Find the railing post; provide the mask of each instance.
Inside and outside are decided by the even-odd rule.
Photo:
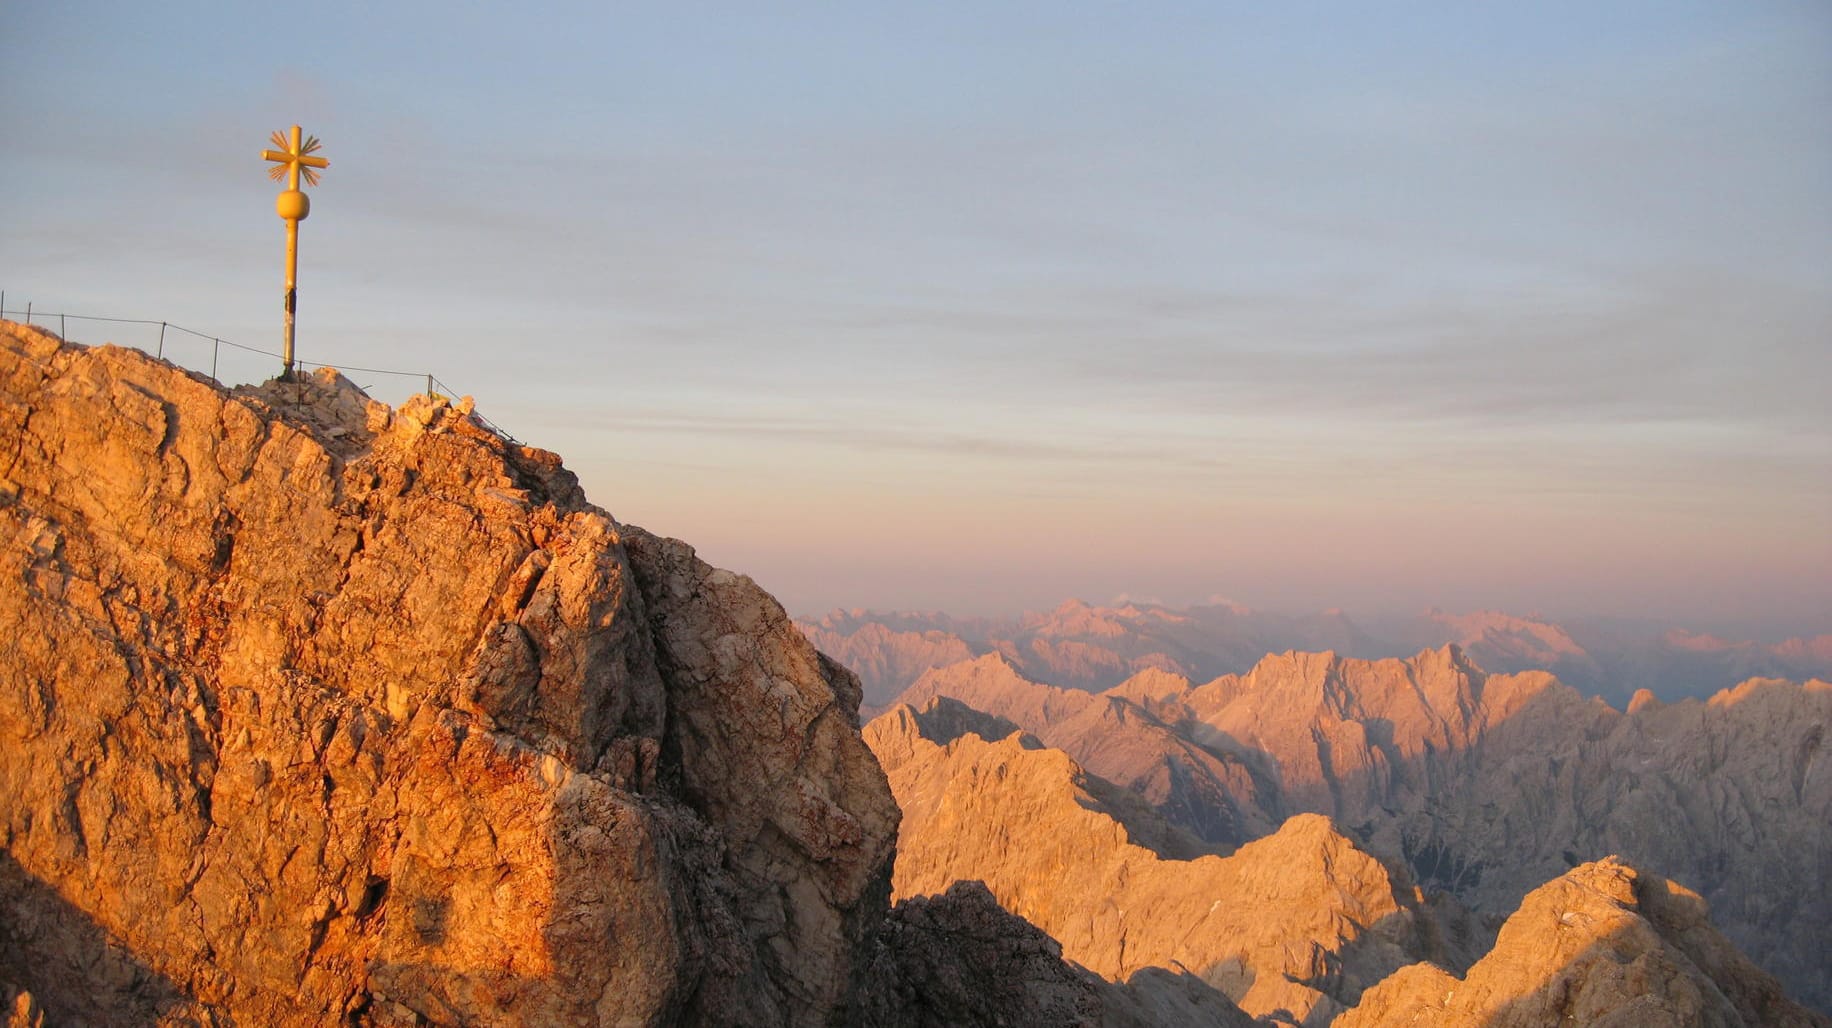
[[[166,327],[166,323],[162,321],[160,325],[160,331],[158,343],[157,356],[163,360],[163,343]]]
[[[426,395],[430,400],[434,394],[433,376],[429,373],[426,376]]]
[[[60,312],[59,319],[60,328],[59,337],[67,341],[67,331],[65,325],[65,315]]]
[[[220,382],[217,378],[218,354],[221,340],[213,338],[212,366],[211,377],[213,383],[220,386]]]
[[[26,324],[30,326],[32,318],[32,302],[28,301],[25,312]]]

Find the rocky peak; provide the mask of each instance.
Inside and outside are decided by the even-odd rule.
[[[473,418],[467,402],[423,396],[396,410],[371,402],[333,372],[234,392],[133,350],[73,346],[32,328],[0,322],[0,628],[15,644],[0,677],[0,981],[56,1023],[153,1023],[157,1021],[819,1024],[840,1016],[856,985],[855,964],[883,917],[897,813],[881,772],[857,734],[858,681],[818,654],[750,579],[708,567],[685,545],[622,524],[589,504],[555,455],[503,439]]]
[[[1398,1024],[1430,1024],[1457,1028],[1533,1028],[1550,1024],[1823,1027],[1832,1022],[1789,1001],[1775,980],[1752,965],[1709,923],[1705,901],[1684,887],[1611,858],[1580,866],[1529,894],[1501,928],[1495,947],[1460,978],[1425,963],[1405,968],[1363,994],[1359,1005],[1335,1022],[1341,1028]]]

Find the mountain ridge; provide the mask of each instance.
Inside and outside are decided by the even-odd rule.
[[[1527,893],[1494,932],[1445,897],[1427,898],[1401,871],[1378,861],[1319,814],[1295,814],[1273,833],[1225,855],[1197,850],[1179,857],[1154,846],[1151,813],[1110,807],[1113,787],[1009,723],[939,695],[919,709],[902,703],[866,725],[866,740],[880,756],[906,815],[894,879],[899,896],[939,893],[975,879],[1003,906],[1047,931],[1068,958],[1150,997],[1169,983],[1150,974],[1181,974],[1184,1023],[1224,1023],[1240,1014],[1279,1024],[1529,1026],[1554,1023],[1826,1026],[1832,1021],[1801,1008],[1715,929],[1698,894],[1612,857],[1571,868]]]
[[[879,612],[857,609],[797,620],[797,626],[820,647],[860,671],[868,714],[882,709],[927,670],[997,651],[1037,682],[1100,692],[1141,671],[1155,668],[1200,681],[1247,671],[1268,653],[1329,650],[1360,659],[1401,658],[1452,643],[1493,672],[1549,671],[1568,684],[1622,706],[1644,688],[1664,700],[1706,696],[1752,677],[1832,678],[1832,632],[1769,643],[1721,638],[1674,625],[1625,626],[1594,618],[1563,622],[1484,609],[1456,615],[1432,607],[1412,617],[1378,617],[1361,624],[1337,608],[1306,615],[1276,614],[1225,602],[1180,608],[1137,602],[1105,607],[1071,599],[1053,609],[1002,618],[955,618],[940,612]]]
[[[1453,645],[1404,660],[1363,661],[1320,653],[1267,656],[1250,672],[1199,684],[1151,671],[1098,695],[1032,683],[995,657],[931,671],[905,694],[914,703],[947,696],[1010,722],[1112,780],[1129,784],[1169,818],[1224,849],[1306,810],[1327,814],[1360,844],[1403,862],[1418,881],[1494,914],[1512,910],[1530,890],[1575,865],[1613,855],[1694,886],[1709,900],[1726,935],[1808,1001],[1832,1006],[1832,985],[1814,954],[1832,947],[1820,885],[1832,877],[1832,771],[1821,754],[1832,707],[1832,685],[1755,679],[1706,700],[1642,701],[1624,712],[1540,672],[1490,676]],[[1118,699],[1139,710],[1136,719],[1103,718],[1098,733],[1081,730],[1087,711]],[[1157,779],[1207,785],[1205,790],[1151,790]],[[1204,771],[1210,760],[1241,769],[1235,778]]]

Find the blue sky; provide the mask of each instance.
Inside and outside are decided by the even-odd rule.
[[[521,437],[564,453],[596,500],[621,518],[693,541],[710,560],[752,574],[796,611],[855,605],[985,611],[1124,592],[1182,602],[1222,593],[1261,607],[1484,607],[1832,627],[1832,131],[1832,9],[1815,3],[906,5],[56,4],[22,0],[0,24],[1,282],[9,306],[171,320],[252,345],[277,347],[281,231],[257,154],[269,130],[300,122],[333,162],[302,231],[300,354],[306,360],[432,371]],[[354,375],[395,400],[412,380]]]

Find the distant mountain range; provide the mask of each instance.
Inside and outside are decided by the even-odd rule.
[[[938,892],[956,880],[984,880],[1002,905],[1050,932],[1069,958],[1119,982],[1147,966],[1190,970],[1255,1017],[1283,1010],[1309,1025],[1366,1002],[1361,990],[1415,960],[1458,972],[1494,941],[1486,932],[1543,884],[1579,872],[1600,889],[1655,902],[1630,872],[1597,870],[1596,862],[1620,861],[1696,889],[1727,937],[1807,1003],[1832,1010],[1826,954],[1832,951],[1832,766],[1823,759],[1832,683],[1754,679],[1705,699],[1666,703],[1643,692],[1624,711],[1583,695],[1543,671],[1490,675],[1453,644],[1402,659],[1358,660],[1320,652],[1267,656],[1248,672],[1199,683],[1152,667],[1100,694],[1034,682],[998,652],[928,672],[865,731],[905,811],[894,880],[898,896]],[[1684,922],[1702,922],[1704,905],[1696,896],[1662,902]],[[1382,999],[1382,1010],[1423,1009],[1415,997]],[[1740,1023],[1686,1017],[1610,1023]],[[1466,1023],[1554,1023],[1550,1020],[1492,1021],[1472,1010]],[[1464,1023],[1457,1018],[1361,1023]],[[1515,942],[1519,955],[1554,944]],[[1457,985],[1435,970],[1437,993]]]
[[[1088,691],[1105,690],[1146,669],[1164,670],[1197,683],[1249,670],[1265,655],[1290,651],[1323,652],[1364,659],[1408,656],[1452,643],[1482,667],[1497,674],[1544,669],[1578,690],[1622,707],[1644,688],[1663,701],[1706,696],[1751,678],[1832,678],[1832,633],[1771,643],[1718,637],[1660,623],[1588,619],[1559,622],[1492,611],[1451,614],[1433,608],[1414,616],[1353,620],[1340,609],[1295,615],[1259,611],[1226,602],[1177,608],[1137,602],[1102,607],[1071,599],[1055,609],[1007,618],[960,618],[937,612],[838,611],[796,622],[816,646],[858,673],[864,686],[866,712],[877,712],[928,670],[996,652],[1032,681]]]

